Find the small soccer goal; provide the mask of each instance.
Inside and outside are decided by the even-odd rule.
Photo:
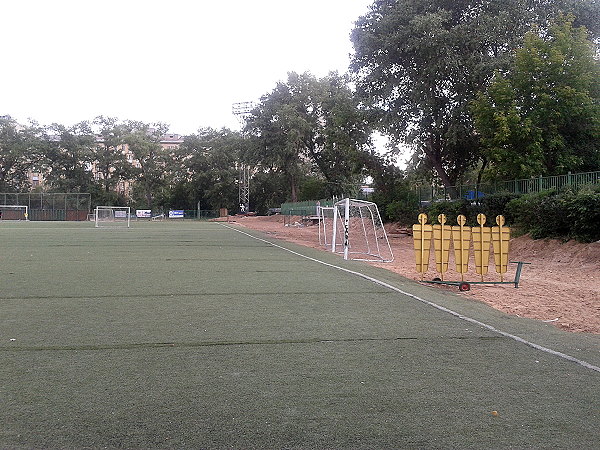
[[[97,206],[94,213],[95,223],[95,227],[126,228],[130,227],[130,218],[131,212],[129,207],[101,206]]]
[[[347,198],[335,203],[332,213],[327,208],[323,212],[323,220],[321,224],[324,238],[330,240],[331,251],[344,254],[344,259],[350,259],[367,261],[388,262],[393,261],[393,253],[376,204],[368,201]],[[331,220],[327,217],[332,215]]]
[[[317,215],[319,219],[319,244],[325,247],[331,247],[331,240],[333,235],[332,231],[333,229],[334,207],[327,207],[317,206]]]
[[[25,221],[29,220],[28,206],[24,205],[0,205],[0,220]]]

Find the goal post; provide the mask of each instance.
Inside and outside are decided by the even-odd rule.
[[[102,206],[97,206],[94,213],[95,227],[105,227],[118,228],[123,227],[130,228],[130,221],[131,211],[130,207]]]
[[[342,253],[345,259],[350,259],[368,261],[389,262],[393,261],[393,253],[376,204],[368,201],[347,198],[335,203],[333,210],[333,216],[331,228],[331,252]]]
[[[9,220],[22,221],[20,220],[29,221],[29,211],[27,205],[0,205],[0,220]]]

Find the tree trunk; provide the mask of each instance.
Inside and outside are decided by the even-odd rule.
[[[289,177],[291,192],[291,202],[297,202],[298,196],[298,189],[295,176],[291,174],[290,173]]]
[[[479,171],[478,170],[477,183],[478,186],[481,185],[481,182],[483,174],[487,166],[487,162],[488,162],[486,157],[482,157],[482,165]]]
[[[151,190],[147,186],[146,191],[146,195],[147,205],[149,209],[152,209],[153,203],[153,199]]]
[[[433,138],[430,138],[425,146],[425,154],[432,167],[436,172],[450,196],[452,198],[457,198],[458,193],[452,181],[443,166],[439,150],[435,148],[432,142]]]

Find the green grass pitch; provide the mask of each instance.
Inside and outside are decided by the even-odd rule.
[[[269,238],[257,232],[239,233],[235,228],[216,223],[186,221],[179,223],[134,222],[130,229],[95,229],[91,223],[0,222],[0,448],[445,448],[597,448],[600,438],[600,373],[547,352],[543,352],[357,276],[292,253],[251,237]],[[325,262],[369,275],[437,304],[510,333],[600,366],[600,336],[567,334],[546,324],[508,316],[455,294],[415,283],[362,263],[342,261],[337,255],[278,242],[281,246]]]

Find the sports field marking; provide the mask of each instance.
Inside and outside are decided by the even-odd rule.
[[[593,371],[600,372],[600,367],[591,364],[587,362],[566,354],[537,344],[520,337],[498,329],[490,325],[464,315],[410,293],[404,291],[383,281],[374,278],[362,273],[341,267],[300,253],[284,247],[267,240],[252,235],[248,233],[225,224],[220,224],[227,228],[290,253],[312,261],[362,278],[428,305],[468,322],[485,328],[491,331],[529,346],[536,349],[559,357],[578,364]]]

